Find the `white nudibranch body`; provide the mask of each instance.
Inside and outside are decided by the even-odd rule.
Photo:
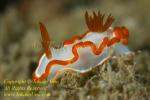
[[[86,22],[89,29],[90,30],[83,35],[84,36],[79,37],[75,37],[72,39],[64,42],[64,46],[58,49],[59,48],[47,48],[50,50],[45,50],[45,51],[39,61],[38,66],[33,74],[33,79],[36,80],[42,80],[46,78],[51,79],[55,78],[57,74],[57,73],[63,70],[72,70],[80,73],[84,73],[91,70],[98,65],[100,65],[104,63],[107,59],[111,57],[110,52],[112,49],[115,53],[113,54],[118,55],[127,54],[131,53],[131,52],[126,45],[127,45],[128,41],[128,32],[126,28],[124,27],[118,28],[120,27],[116,27],[115,26],[114,31],[110,26],[113,21],[114,20],[112,16],[109,16],[106,21],[105,24],[101,23],[103,20],[102,16],[99,12],[97,16],[94,12],[94,16],[93,19],[89,19],[89,17],[87,13],[85,15]],[[47,34],[47,32],[43,24],[39,24],[41,25],[41,33],[43,34]],[[43,38],[46,38],[47,35],[43,35]],[[44,49],[47,49],[45,45],[43,45]]]

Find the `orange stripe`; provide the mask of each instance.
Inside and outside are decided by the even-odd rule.
[[[89,41],[85,42],[81,42],[73,46],[72,51],[72,52],[74,55],[74,57],[72,59],[64,61],[60,60],[54,60],[48,63],[48,65],[46,67],[45,73],[44,73],[39,77],[40,78],[36,77],[35,73],[33,73],[33,77],[35,81],[39,80],[40,81],[46,78],[49,74],[49,72],[53,64],[54,65],[58,64],[61,65],[66,65],[72,63],[74,63],[79,57],[78,53],[77,52],[78,47],[79,48],[86,47],[90,47],[95,55],[99,55],[107,44],[109,40],[108,39],[107,37],[103,39],[103,41],[97,49],[95,45],[95,44]]]
[[[116,27],[114,28],[114,32],[116,36],[117,41],[121,41],[119,40],[123,39],[122,43],[125,45],[129,45],[128,44],[129,33],[127,28],[123,26],[124,27],[119,28],[121,27]],[[114,41],[113,39],[112,42]],[[115,39],[115,41],[116,41],[116,40]]]
[[[108,45],[109,46],[110,46],[115,43],[120,41],[121,40],[117,37],[112,38],[109,42]]]
[[[43,74],[39,77],[36,76],[34,71],[33,75],[33,79],[36,81],[41,81],[46,78],[49,74],[49,72],[53,64],[54,65],[58,64],[61,65],[65,65],[74,63],[79,57],[77,50],[80,48],[85,47],[90,47],[95,55],[99,55],[106,46],[110,46],[114,44],[115,43],[119,42],[120,40],[117,36],[115,37],[110,40],[109,41],[108,37],[105,37],[102,42],[99,46],[100,47],[96,48],[96,45],[93,43],[89,41],[83,42],[81,42],[73,46],[72,51],[72,52],[74,56],[74,57],[69,60],[64,61],[60,60],[52,60],[51,63],[50,61],[46,67],[45,73],[41,73]],[[74,38],[71,40],[63,43],[65,43],[64,45],[72,44],[73,43],[77,40],[80,38]],[[81,35],[80,39],[84,37],[85,35],[89,33],[90,32],[86,32],[82,37]],[[64,66],[63,66],[61,67],[66,67]]]
[[[121,29],[123,33],[123,38],[128,38],[129,37],[129,33],[127,28],[125,27],[121,27]]]
[[[123,38],[123,34],[121,28],[119,27],[115,27],[114,30],[116,37],[120,38],[119,39]]]
[[[82,39],[83,37],[89,33],[89,31],[85,32],[82,36],[77,36],[73,38],[70,40],[68,40],[64,41],[64,45],[67,45],[72,44],[77,41]]]
[[[122,27],[121,29],[123,33],[123,39],[124,37],[123,43],[124,45],[128,45],[128,41],[129,35],[128,29],[126,27]]]

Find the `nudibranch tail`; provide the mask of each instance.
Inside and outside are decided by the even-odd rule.
[[[46,27],[44,26],[45,25],[40,22],[39,25],[40,23],[40,28],[42,39],[42,45],[45,53],[47,57],[47,58],[51,58],[51,52],[49,47],[50,45],[50,41],[48,33]]]
[[[88,27],[90,31],[95,32],[103,32],[107,30],[110,26],[114,20],[114,17],[110,15],[108,16],[105,22],[104,23],[104,18],[105,14],[102,15],[100,12],[100,10],[97,15],[94,11],[93,14],[93,18],[87,14],[89,13],[87,11],[85,14],[85,20]]]

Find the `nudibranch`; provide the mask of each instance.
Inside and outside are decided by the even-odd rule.
[[[111,25],[114,21],[114,17],[110,15],[107,17],[105,21],[104,22],[104,18],[105,14],[101,14],[100,11],[97,13],[93,12],[93,16],[89,16],[89,15],[86,11],[85,15],[85,19],[88,29],[87,33],[86,31],[82,36],[77,36],[73,38],[70,40],[64,41],[64,45],[60,48],[56,48],[50,45],[51,42],[44,24],[40,23],[40,27],[42,39],[42,45],[44,49],[44,52],[40,59],[39,58],[38,66],[34,72],[33,75],[33,80],[37,81],[41,81],[47,78],[52,79],[58,75],[60,71],[67,70],[72,70],[80,73],[84,73],[89,71],[91,70],[98,65],[102,64],[112,56],[115,55],[119,55],[126,54],[124,55],[131,53],[127,46],[128,44],[129,33],[126,27],[116,27],[112,28]],[[109,54],[112,50],[114,51],[113,55]]]

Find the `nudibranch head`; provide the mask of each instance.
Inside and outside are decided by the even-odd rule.
[[[106,60],[112,56],[112,55],[109,54],[110,50],[114,50],[116,52],[113,54],[118,55],[123,54],[127,54],[131,52],[126,45],[128,44],[128,30],[124,27],[118,27],[112,28],[111,25],[114,20],[113,16],[109,15],[104,23],[104,15],[102,15],[99,11],[97,15],[94,11],[93,13],[93,17],[89,16],[87,12],[85,14],[86,25],[87,24],[89,30],[81,36],[79,36],[75,37],[70,40],[64,41],[64,46],[58,49],[49,46],[50,42],[49,36],[47,31],[45,27],[42,23],[40,23],[40,27],[42,39],[42,45],[44,49],[44,52],[42,56],[39,61],[38,66],[34,73],[33,74],[33,79],[37,81],[39,80],[40,81],[46,78],[52,79],[53,78],[58,77],[58,72],[66,70],[72,70],[80,73],[84,73],[91,70],[98,65],[99,65],[103,64]]]

